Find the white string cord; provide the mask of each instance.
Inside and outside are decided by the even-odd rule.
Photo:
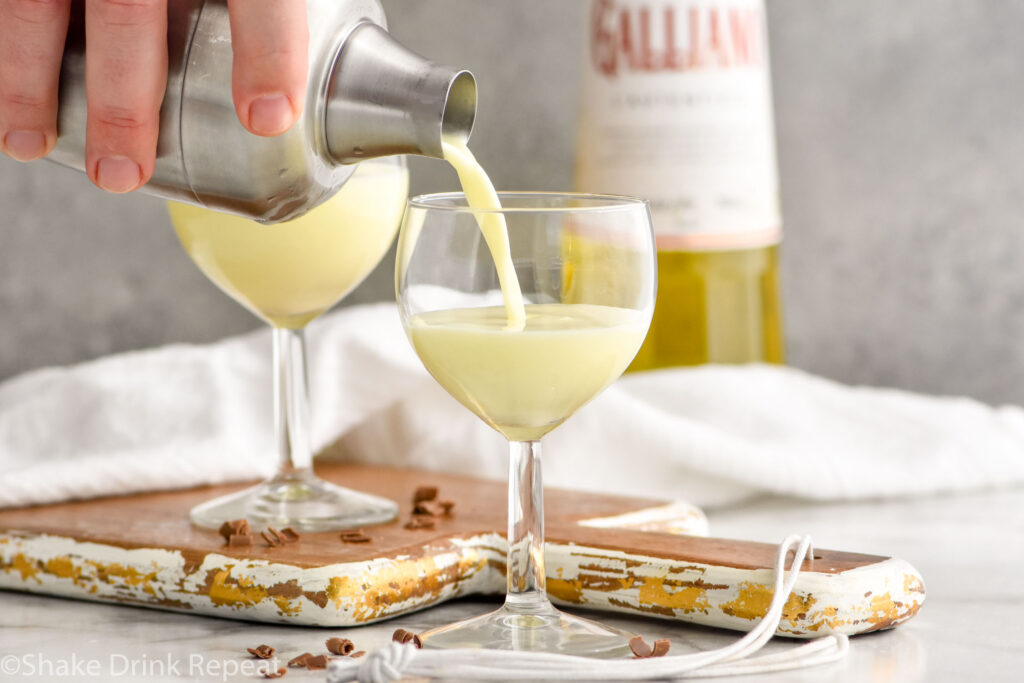
[[[481,681],[533,680],[564,681],[647,681],[766,673],[820,665],[840,660],[848,652],[848,638],[843,635],[826,636],[774,654],[750,658],[771,639],[780,624],[784,607],[800,573],[800,568],[812,547],[811,537],[793,535],[781,543],[776,558],[773,597],[765,616],[743,637],[727,646],[714,650],[683,655],[633,660],[604,660],[560,654],[477,649],[421,650],[410,644],[393,643],[372,652],[362,660],[334,659],[328,666],[327,683],[391,683],[405,676],[462,679]],[[794,552],[792,564],[786,570],[786,559],[790,552]]]

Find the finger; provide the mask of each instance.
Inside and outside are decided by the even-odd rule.
[[[9,156],[20,161],[29,161],[46,155],[54,148],[57,136],[57,102],[60,67],[68,23],[70,0],[0,0],[0,149]]]
[[[243,125],[253,133],[264,136],[278,135],[289,129],[301,113],[305,91],[308,55],[308,32],[304,0],[228,0],[233,51],[233,92],[237,115]]]
[[[149,180],[153,172],[159,125],[159,111],[166,85],[167,69],[166,29],[167,23],[166,0],[86,0],[86,30],[87,42],[86,81],[88,109],[86,165],[90,178],[100,187],[111,192],[128,192],[136,189]]]

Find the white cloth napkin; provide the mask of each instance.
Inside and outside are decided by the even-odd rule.
[[[710,366],[627,375],[544,440],[546,484],[689,501],[706,507],[726,503],[763,491],[823,500],[923,494],[1024,482],[1024,411],[1014,406],[992,408],[970,399],[931,397],[893,390],[846,386],[793,369],[768,366]],[[270,475],[274,466],[269,333],[262,331],[206,346],[175,346],[118,355],[71,367],[36,370],[0,384],[0,507],[218,483]],[[504,440],[447,395],[425,372],[405,338],[393,303],[345,309],[313,324],[308,333],[314,441],[318,449],[338,439],[346,457],[355,461],[401,465],[503,478],[506,465]]]

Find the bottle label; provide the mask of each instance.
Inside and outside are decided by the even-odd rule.
[[[636,195],[650,200],[658,247],[672,250],[712,250],[764,246],[780,241],[781,227],[764,0],[593,0],[585,56],[576,184],[581,190]]]

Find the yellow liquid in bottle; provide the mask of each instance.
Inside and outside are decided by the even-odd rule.
[[[784,362],[784,350],[778,276],[778,244],[766,247],[724,251],[658,251],[659,280],[656,305],[648,336],[629,369],[633,371],[680,365],[693,365],[705,363]]]
[[[746,0],[742,2],[671,0],[652,4],[639,0],[593,1],[590,5],[581,80],[576,176],[576,189],[641,196],[649,200],[658,248],[659,289],[650,334],[630,370],[708,363],[784,362],[784,353],[778,282],[778,256],[781,228],[765,0]]]
[[[167,203],[171,219],[183,247],[202,271],[223,291],[257,315],[276,327],[299,329],[321,314],[361,282],[384,256],[397,231],[408,194],[408,170],[395,162],[370,160],[360,163],[351,177],[332,198],[295,220],[269,225],[191,205]]]

